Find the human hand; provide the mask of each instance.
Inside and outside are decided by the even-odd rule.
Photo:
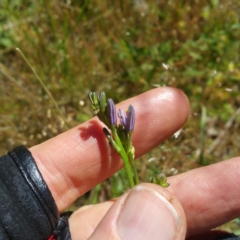
[[[167,234],[170,239],[184,239],[186,227],[183,208],[186,214],[188,235],[206,231],[239,215],[237,193],[237,160],[233,160],[194,170],[168,179],[171,185],[167,190],[152,184],[142,184],[131,190],[116,201],[111,201],[96,205],[84,207],[74,213],[70,219],[70,228],[73,239],[86,239],[92,234],[91,239],[121,239],[120,237],[126,229],[130,232],[129,228],[135,231],[134,235],[138,240],[137,233],[148,234],[154,229],[153,234],[158,234],[159,238],[166,239],[163,234]],[[52,193],[60,212],[66,209],[74,200],[117,171],[122,165],[120,158],[110,147],[102,132],[102,124],[95,118],[54,138],[30,149],[42,174]],[[189,103],[184,94],[177,89],[167,88],[158,88],[121,103],[116,107],[124,109],[131,103],[136,110],[137,114],[136,124],[133,136],[133,142],[136,149],[136,158],[153,148],[177,131],[185,122],[189,114]],[[147,218],[141,218],[137,230],[130,222],[121,221],[120,215],[124,216],[124,208],[121,208],[126,198],[131,206],[138,206],[139,214]],[[166,199],[162,202],[169,203],[168,208],[160,201],[155,199]],[[141,239],[154,239],[154,235],[143,238]],[[157,206],[150,211],[153,202]],[[176,214],[174,218],[167,209]],[[122,223],[120,232],[118,229],[120,222]],[[231,169],[224,173],[226,167]],[[140,225],[145,223],[145,229]],[[154,201],[150,196],[155,196]],[[231,178],[227,175],[231,172]],[[225,195],[228,189],[229,194]],[[152,224],[147,224],[150,220]]]

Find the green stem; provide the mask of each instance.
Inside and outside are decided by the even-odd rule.
[[[135,181],[135,185],[139,184],[139,179],[136,166],[134,159],[134,154],[135,156],[134,150],[135,152],[133,145],[132,147],[132,142],[131,137],[132,133],[128,133],[127,136],[128,140],[128,144],[127,148],[128,158],[130,162],[133,172],[134,179]]]
[[[136,166],[133,155],[131,154],[133,153],[130,153],[128,154],[131,166],[133,170],[134,179],[135,181],[135,185],[139,184],[139,179]]]
[[[114,139],[114,140],[119,148],[118,150],[117,150],[120,155],[121,156],[124,163],[127,174],[129,180],[130,188],[134,187],[135,186],[132,173],[131,165],[129,164],[128,157],[123,147],[121,140],[120,140],[115,127],[112,127],[111,129]]]

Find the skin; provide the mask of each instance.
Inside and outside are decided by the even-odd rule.
[[[102,131],[103,125],[94,117],[93,119],[30,149],[43,176],[51,191],[60,212],[65,210],[69,206],[80,196],[102,181],[109,177],[122,167],[122,163],[119,157],[110,147]],[[209,166],[200,168],[169,178],[170,186],[167,190],[152,184],[148,184],[148,188],[152,188],[162,194],[169,194],[180,217],[184,220],[186,214],[186,224],[179,230],[179,239],[183,239],[186,231],[188,236],[206,232],[240,215],[240,192],[239,188],[240,158],[235,158]],[[136,111],[136,124],[133,136],[133,143],[136,149],[136,157],[140,156],[154,148],[182,127],[189,115],[190,109],[188,99],[180,90],[165,87],[152,90],[118,104],[117,108],[127,109],[128,105],[132,104]],[[100,221],[102,226],[108,224],[107,218],[114,215],[111,207],[115,200],[99,204],[83,207],[74,213],[70,219],[70,228],[73,239],[87,239],[92,234],[90,239],[94,239],[94,231],[100,231],[98,225]],[[108,239],[120,239],[113,234],[114,238]],[[103,216],[108,212],[107,217]]]

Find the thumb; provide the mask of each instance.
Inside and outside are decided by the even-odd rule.
[[[113,204],[90,237],[89,240],[106,240],[110,239],[119,240],[142,240],[149,239],[153,240],[157,239],[172,240],[181,240],[185,239],[186,229],[186,221],[184,212],[179,202],[170,192],[156,185],[148,183],[144,183],[137,186],[128,191],[127,193],[122,196]]]

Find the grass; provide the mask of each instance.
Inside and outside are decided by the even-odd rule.
[[[240,102],[239,88],[240,84],[240,63],[239,59],[240,45],[240,4],[238,0],[231,0],[221,3],[217,0],[188,1],[137,1],[112,1],[108,0],[100,1],[65,1],[47,0],[36,2],[2,0],[0,4],[0,86],[0,154],[22,143],[29,147],[53,137],[67,129],[61,116],[48,95],[24,60],[15,48],[20,48],[55,99],[70,126],[74,126],[90,118],[91,114],[87,97],[89,91],[104,91],[117,102],[151,89],[155,86],[172,86],[182,89],[190,99],[191,107],[191,116],[178,138],[172,137],[136,162],[142,181],[148,181],[150,176],[161,171],[168,175],[172,175],[197,167],[202,164],[206,165],[232,157],[240,155],[240,118],[239,114]],[[77,207],[83,204],[100,202],[119,195],[127,189],[126,173],[121,170],[112,177],[99,185],[76,202]],[[150,157],[153,161],[149,162]]]

